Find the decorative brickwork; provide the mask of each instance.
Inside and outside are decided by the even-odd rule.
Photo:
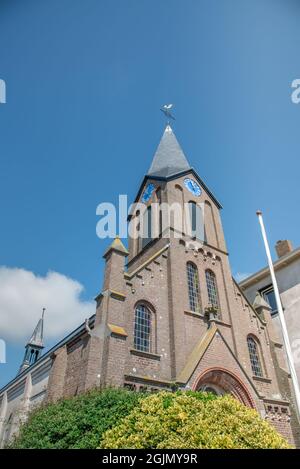
[[[245,405],[250,407],[255,408],[255,403],[247,389],[245,385],[238,376],[227,370],[223,368],[214,368],[206,370],[202,375],[201,374],[194,385],[194,390],[201,390],[206,385],[215,385],[226,393],[233,395],[235,397]]]
[[[205,243],[191,238],[183,232],[180,238],[175,236],[176,230],[171,219],[169,226],[169,236],[153,239],[145,246],[137,239],[130,239],[128,252],[118,239],[105,253],[105,270],[103,288],[96,299],[97,305],[94,325],[88,326],[74,339],[54,352],[47,394],[48,400],[55,400],[65,395],[73,395],[93,387],[114,386],[124,386],[137,390],[173,389],[179,386],[184,389],[199,389],[204,386],[213,387],[223,393],[229,392],[246,405],[254,408],[292,442],[298,443],[299,425],[293,409],[289,378],[284,366],[283,349],[275,338],[268,309],[262,313],[253,309],[232,278],[220,215],[220,205],[201,179],[192,168],[166,176],[146,175],[135,201],[141,201],[145,189],[150,182],[154,189],[147,205],[158,200],[170,204],[201,203],[204,208]],[[147,329],[139,322],[139,332],[143,347],[133,336],[137,330],[135,311],[139,304],[148,305],[152,316]],[[259,347],[261,370],[260,376],[253,376],[247,340],[249,336],[254,337]],[[186,177],[196,181],[201,190],[201,195],[191,193],[184,183]],[[168,137],[163,146],[163,155],[156,154],[156,160],[177,148],[166,144],[173,140],[168,129]],[[197,275],[187,277],[187,265],[195,265]],[[213,303],[218,309],[218,315],[206,314],[207,308]],[[169,174],[169,170],[163,171],[163,161],[156,162],[163,174]],[[138,213],[132,212],[131,217],[137,217]],[[182,158],[178,152],[176,158]]]

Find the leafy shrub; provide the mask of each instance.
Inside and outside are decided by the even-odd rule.
[[[259,414],[254,410],[246,407],[230,396],[215,398],[205,393],[179,393],[173,394],[162,392],[143,399],[136,408],[116,426],[107,431],[103,436],[100,448],[107,448],[192,448],[289,448],[288,443],[275,430],[270,424],[260,418]]]
[[[10,447],[15,448],[55,448],[59,449],[76,448],[96,448],[99,444],[103,433],[116,424],[134,408],[144,395],[120,389],[109,389],[104,391],[95,390],[72,398],[59,400],[59,402],[40,407],[31,413],[27,422],[22,426],[18,437],[11,443]]]

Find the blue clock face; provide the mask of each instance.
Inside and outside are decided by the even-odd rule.
[[[200,196],[201,194],[201,189],[199,185],[192,179],[188,178],[187,177],[184,181],[184,183],[186,187],[192,194],[196,196]]]
[[[147,203],[150,199],[155,188],[154,184],[150,183],[151,184],[148,184],[144,192],[142,197],[142,201],[143,203]]]

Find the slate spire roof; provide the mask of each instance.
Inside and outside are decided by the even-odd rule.
[[[155,154],[151,165],[147,175],[157,177],[169,177],[187,170],[191,169],[191,168],[180,146],[172,129],[168,123],[165,129],[164,133],[159,144]]]
[[[42,316],[39,320],[36,326],[30,339],[27,344],[28,345],[32,345],[40,347],[43,347],[43,336],[44,316],[44,309],[42,315]]]

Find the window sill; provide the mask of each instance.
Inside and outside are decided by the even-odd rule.
[[[184,310],[184,314],[191,315],[189,316],[200,318],[198,319],[203,319],[206,317],[201,313],[200,313],[188,310]],[[223,326],[231,328],[232,327],[231,324],[225,322],[220,319],[216,318],[215,317],[214,322],[217,324],[219,324]]]
[[[160,361],[161,357],[160,355],[154,353],[141,351],[136,349],[131,349],[130,352],[133,355],[139,356],[150,359]]]
[[[202,313],[188,310],[184,310],[184,313],[188,315],[192,315],[191,316],[203,319],[204,317],[204,315]]]
[[[263,377],[253,376],[253,380],[254,380],[267,383],[271,383],[272,381],[271,379]]]

